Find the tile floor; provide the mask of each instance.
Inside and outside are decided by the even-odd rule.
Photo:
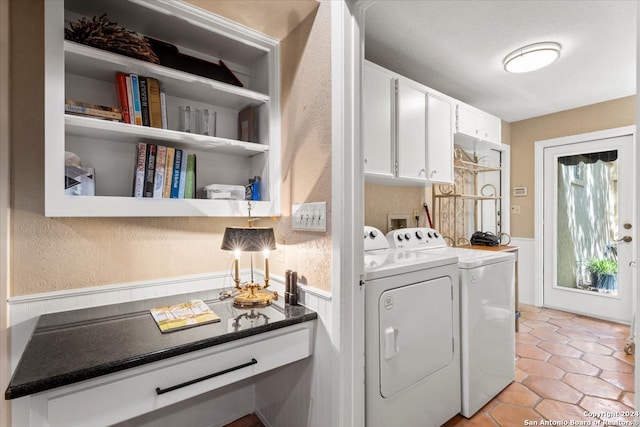
[[[559,423],[549,425],[580,425],[580,421],[592,422],[581,425],[631,425],[632,416],[625,416],[624,411],[634,411],[634,356],[626,354],[624,350],[630,335],[630,326],[593,319],[560,311],[521,305],[520,331],[516,335],[516,380],[470,419],[458,415],[446,423],[445,427],[460,426],[505,426],[544,425],[541,421],[555,421]],[[586,413],[609,412],[604,416],[590,416]]]

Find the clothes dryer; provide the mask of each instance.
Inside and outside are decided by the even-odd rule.
[[[439,255],[390,249],[383,233],[372,227],[365,227],[365,353],[366,425],[370,427],[409,426],[441,426],[461,410],[459,319],[459,297],[457,257],[449,255]]]
[[[515,379],[515,256],[511,253],[476,250],[448,247],[444,239],[437,230],[426,228],[409,228],[391,231],[386,236],[390,247],[403,250],[458,257],[460,288],[461,358],[462,374],[462,407],[461,414],[469,418],[479,410]]]

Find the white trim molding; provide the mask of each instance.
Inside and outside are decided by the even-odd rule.
[[[10,352],[9,321],[9,307],[7,301],[10,294],[10,243],[11,239],[10,182],[10,100],[9,69],[10,51],[9,44],[10,40],[9,9],[9,1],[0,1],[0,306],[0,390],[6,390],[10,377],[10,367],[9,356]],[[11,413],[9,402],[3,399],[0,403],[0,425],[9,425]]]

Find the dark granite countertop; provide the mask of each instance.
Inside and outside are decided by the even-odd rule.
[[[5,394],[5,399],[13,399],[82,381],[183,354],[315,319],[318,314],[301,306],[286,305],[282,308],[274,305],[251,310],[234,308],[231,300],[218,301],[218,292],[211,291],[180,295],[57,313],[46,314],[41,316],[16,368]],[[203,299],[220,317],[221,321],[162,334],[148,310],[155,307],[188,301],[192,299]]]

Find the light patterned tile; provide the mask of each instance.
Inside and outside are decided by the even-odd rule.
[[[538,338],[528,333],[517,333],[515,339],[516,343],[520,343],[527,344],[535,345],[542,341]]]
[[[561,369],[566,372],[575,373],[586,375],[597,376],[601,371],[601,369],[583,360],[579,359],[561,356],[554,355],[549,359],[549,363],[553,364]]]
[[[536,411],[548,420],[558,420],[562,421],[566,420],[585,421],[593,420],[593,418],[584,415],[585,410],[578,406],[563,402],[547,399],[545,399],[538,404],[535,408]]]
[[[534,359],[542,360],[547,361],[551,356],[551,354],[544,350],[534,345],[520,343],[516,343],[516,354],[520,357],[524,357]]]
[[[533,391],[528,386],[515,382],[513,382],[499,394],[497,400],[503,403],[526,407],[533,407],[540,400],[540,396]]]
[[[611,371],[605,370],[598,376],[602,379],[611,384],[624,391],[634,391],[634,373],[620,372]]]
[[[532,409],[519,406],[500,403],[488,413],[501,427],[521,427],[525,425],[525,421],[529,421],[534,420],[539,422],[542,421],[542,417]]]
[[[595,354],[585,354],[582,359],[602,369],[607,370],[622,372],[633,372],[635,367],[614,357],[610,356]]]
[[[571,347],[565,344],[553,342],[542,342],[537,345],[544,350],[554,355],[568,357],[579,358],[583,356],[583,352],[573,347]]]
[[[533,359],[523,358],[518,359],[518,367],[529,374],[547,378],[561,379],[565,374],[563,370],[543,361]]]
[[[563,381],[586,395],[616,400],[621,396],[622,390],[599,378],[585,375],[569,373],[563,378]]]
[[[610,422],[617,421],[632,421],[634,417],[622,416],[625,412],[633,411],[633,409],[618,401],[593,397],[591,396],[587,396],[580,402],[580,406],[591,413],[606,413],[612,415],[606,416],[601,416],[600,419]]]
[[[547,341],[565,343],[569,342],[569,338],[563,335],[549,329],[538,329],[531,332],[530,334],[542,340],[543,341]]]
[[[568,403],[575,404],[579,402],[583,397],[582,393],[570,386],[557,379],[553,379],[536,376],[531,376],[524,381],[524,386],[534,392],[541,397],[547,399],[551,399]]]

